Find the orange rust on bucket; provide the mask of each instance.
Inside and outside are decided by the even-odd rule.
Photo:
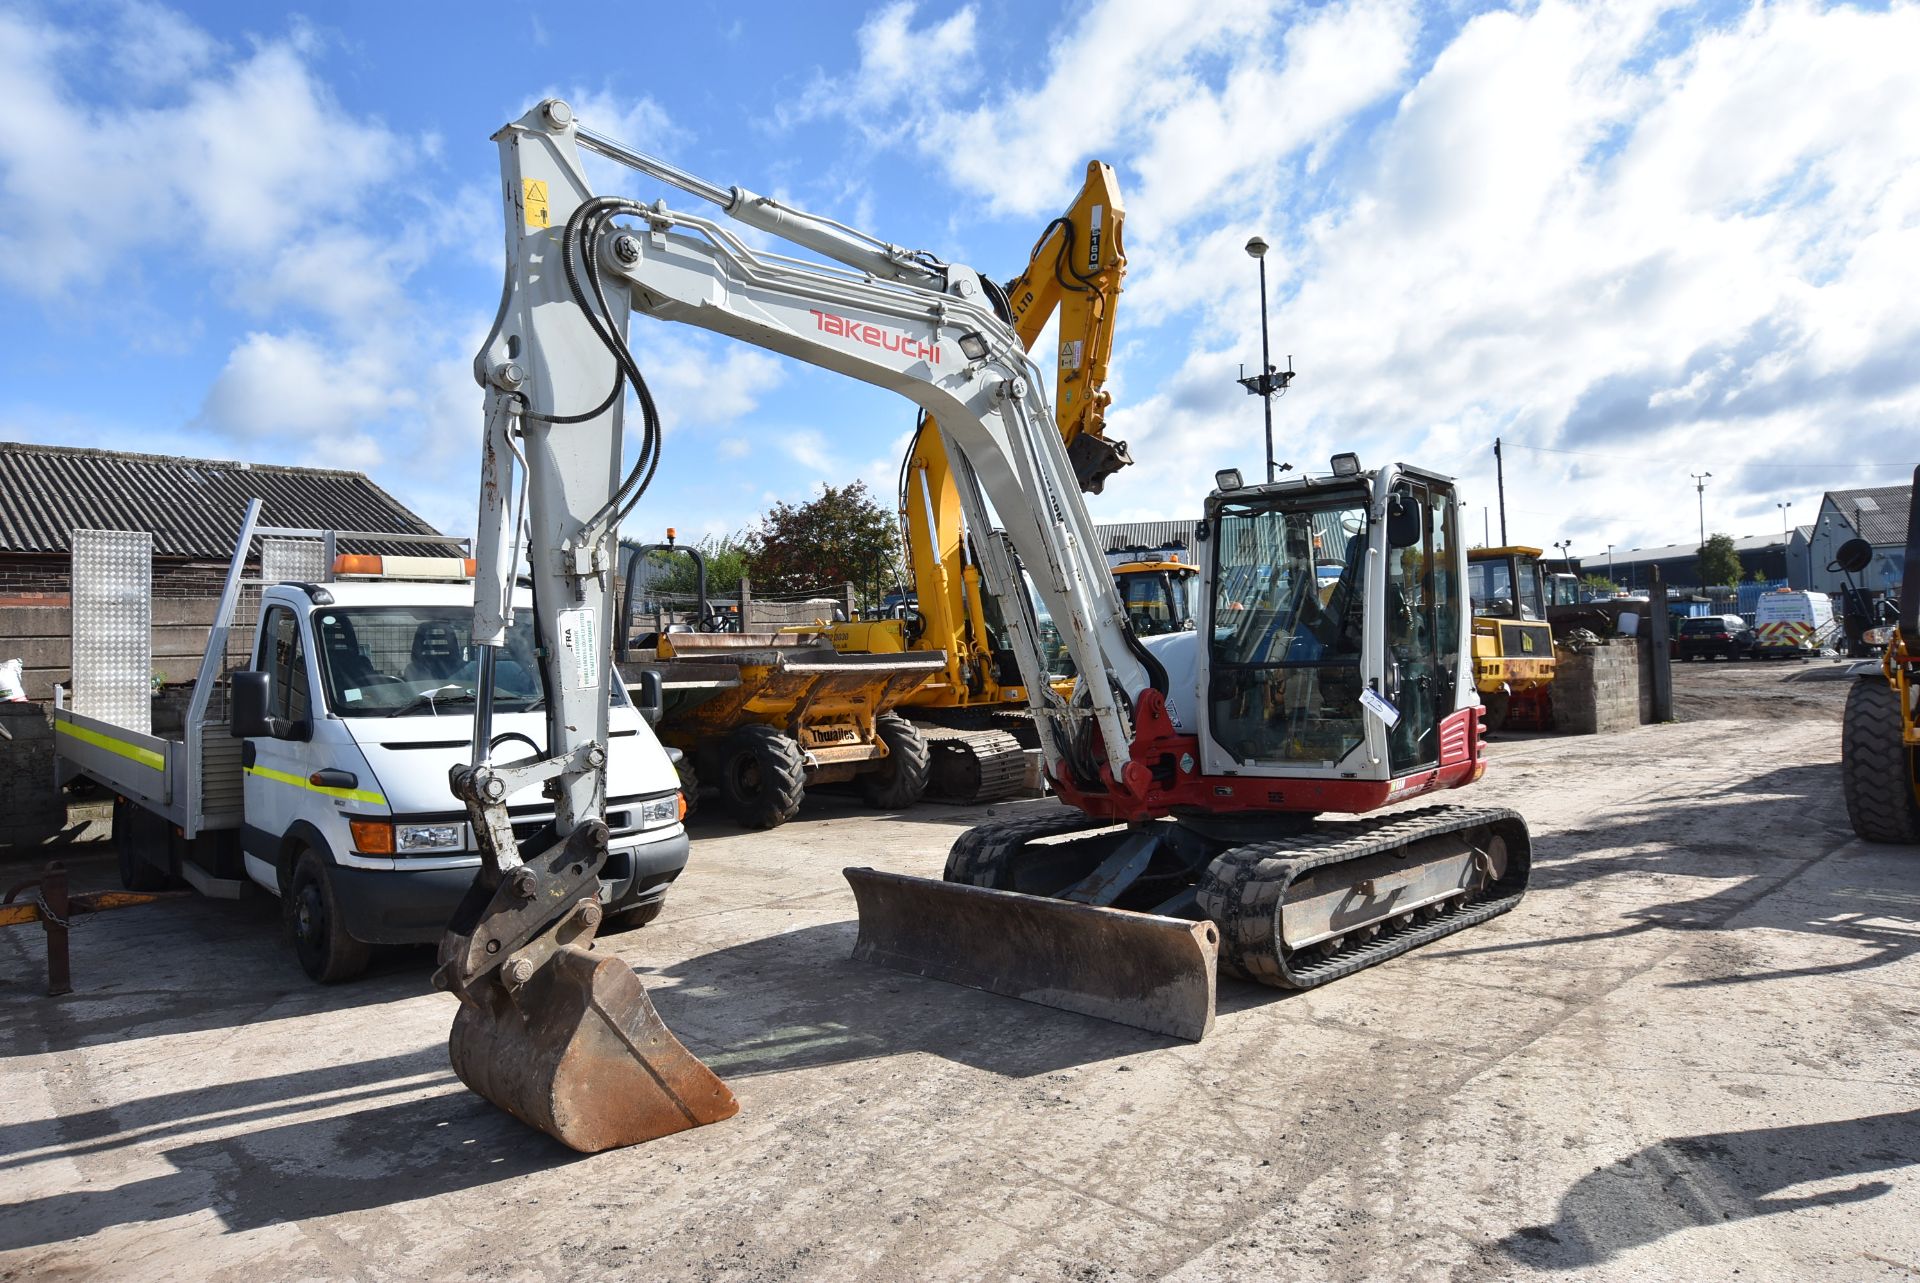
[[[569,944],[556,950],[521,986],[513,987],[496,977],[483,982],[483,991],[462,1002],[448,1045],[453,1068],[470,1089],[527,1123],[579,1151],[590,1153],[639,1143],[731,1117],[739,1107],[727,1086],[673,1036],[656,1012],[644,986],[626,962]]]

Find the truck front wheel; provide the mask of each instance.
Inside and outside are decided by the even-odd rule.
[[[1920,842],[1920,800],[1916,800],[1913,753],[1903,742],[1903,721],[1897,693],[1885,678],[1866,678],[1854,681],[1845,706],[1842,740],[1842,786],[1849,818],[1856,835],[1869,842],[1909,844]]]
[[[299,852],[283,907],[288,932],[303,971],[316,983],[331,984],[351,979],[365,970],[370,957],[369,947],[346,932],[325,862],[312,850]]]

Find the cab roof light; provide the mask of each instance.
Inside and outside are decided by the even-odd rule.
[[[476,565],[474,558],[353,554],[336,555],[333,570],[335,578],[393,578],[415,580],[459,580],[474,578]]]
[[[1361,472],[1360,462],[1356,453],[1348,452],[1332,455],[1330,463],[1333,475],[1339,477],[1357,476]]]
[[[1236,490],[1243,488],[1243,478],[1241,472],[1235,468],[1227,468],[1216,471],[1215,478],[1217,488],[1223,491]]]

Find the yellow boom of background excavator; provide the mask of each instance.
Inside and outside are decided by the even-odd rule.
[[[946,671],[906,700],[906,711],[927,732],[932,752],[930,795],[951,801],[985,801],[1017,792],[1026,776],[1026,748],[1038,744],[1024,711],[1028,696],[1007,639],[999,605],[983,588],[981,571],[969,541],[947,447],[937,422],[922,415],[900,475],[900,511],[917,606],[904,618],[834,624],[828,631],[833,647],[843,653],[945,651]],[[1131,462],[1124,443],[1106,437],[1105,414],[1112,398],[1104,389],[1113,341],[1114,316],[1126,269],[1122,235],[1125,213],[1114,170],[1104,162],[1091,161],[1084,184],[1067,210],[1044,228],[1024,272],[1004,287],[1012,325],[1030,351],[1052,318],[1059,316],[1054,402],[1055,418],[1082,491],[1098,494],[1108,476]],[[1143,592],[1170,582],[1157,573],[1144,581]]]

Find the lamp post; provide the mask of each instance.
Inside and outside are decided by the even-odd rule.
[[[1271,403],[1273,396],[1286,390],[1294,376],[1290,357],[1288,371],[1277,372],[1270,359],[1266,281],[1264,259],[1269,247],[1262,237],[1255,235],[1246,243],[1245,250],[1259,265],[1261,330],[1262,338],[1262,372],[1255,376],[1242,376],[1238,381],[1250,394],[1262,397],[1265,423],[1266,476],[1269,483],[1277,479],[1273,445],[1273,427]]]
[[[1712,477],[1713,473],[1709,471],[1698,474],[1688,474],[1695,480],[1699,507],[1699,519],[1700,545],[1704,546],[1705,541],[1704,526],[1704,494],[1705,480]]]
[[[1782,557],[1783,577],[1787,579],[1789,587],[1791,587],[1790,560],[1790,534],[1788,522],[1787,511],[1792,505],[1790,501],[1776,503],[1776,507],[1780,510],[1783,527],[1783,538]]]

